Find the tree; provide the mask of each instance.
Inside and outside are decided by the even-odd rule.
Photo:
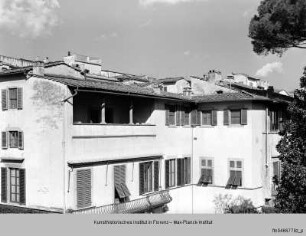
[[[249,26],[249,36],[252,40],[253,48],[254,52],[260,55],[266,55],[269,53],[281,55],[285,51],[290,48],[299,48],[306,49],[306,0],[263,0],[258,8],[258,15],[255,15],[252,19]]]
[[[300,80],[301,89],[297,89],[295,92],[295,97],[293,102],[288,106],[288,111],[290,118],[285,124],[281,139],[277,146],[277,149],[280,154],[279,157],[282,163],[282,170],[281,179],[277,191],[275,202],[275,206],[280,212],[287,213],[306,213],[306,66],[304,69],[304,73]]]

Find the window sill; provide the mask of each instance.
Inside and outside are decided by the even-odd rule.
[[[202,128],[215,128],[217,126],[207,125],[202,125],[198,127]]]

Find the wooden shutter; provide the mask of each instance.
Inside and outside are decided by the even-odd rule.
[[[26,180],[25,169],[20,169],[20,203],[22,204],[26,204]]]
[[[2,143],[1,141],[2,145],[2,149],[7,149],[8,147],[8,132],[2,132],[1,139],[2,137]]]
[[[167,105],[165,105],[165,125],[169,126],[169,106]]]
[[[197,123],[197,110],[192,110],[191,113],[191,125],[196,125]]]
[[[217,111],[216,110],[212,110],[212,111],[211,115],[212,113],[211,124],[212,126],[216,126],[217,124]]]
[[[18,148],[20,149],[24,149],[24,137],[23,132],[18,132]]]
[[[1,170],[1,202],[6,203],[7,201],[7,168],[2,167]]]
[[[181,122],[181,113],[180,106],[176,106],[176,124],[177,126],[181,126],[182,125]]]
[[[185,159],[186,173],[185,180],[185,184],[187,184],[191,183],[191,159],[192,158],[188,157],[186,158]]]
[[[235,171],[235,179],[233,185],[236,186],[242,186],[242,171]]]
[[[91,177],[91,169],[83,169],[81,170],[77,170],[76,174],[77,176],[77,185],[76,183],[77,189],[77,207],[80,208],[89,207],[91,204]]]
[[[155,161],[154,164],[154,191],[158,191],[159,189],[159,161]]]
[[[278,119],[279,125],[279,131],[282,132],[284,131],[284,121],[283,114],[282,110],[279,110],[278,113],[278,117],[279,121]]]
[[[184,159],[177,159],[177,185],[179,186],[183,184],[182,179],[183,174],[182,169],[183,165],[182,160]]]
[[[247,125],[247,109],[241,109],[241,125]]]
[[[2,99],[2,110],[7,110],[8,108],[8,90],[4,89],[3,88],[1,92],[2,96],[1,95]]]
[[[169,188],[169,160],[166,160],[165,163],[165,188]]]
[[[125,186],[122,187],[122,184],[125,184],[126,175],[125,170],[125,165],[117,165],[119,166],[114,166],[114,186],[119,196],[119,198],[123,198],[127,197],[124,190]]]
[[[144,192],[144,167],[145,167],[144,163],[140,163],[139,166],[139,195],[142,195]]]
[[[229,125],[229,110],[224,110],[224,125]]]
[[[17,109],[22,109],[23,107],[23,89],[21,88],[17,88]]]
[[[198,110],[196,110],[196,116],[197,114],[196,120],[197,118],[196,123],[196,125],[199,125],[200,127],[201,123],[201,114],[202,112]]]

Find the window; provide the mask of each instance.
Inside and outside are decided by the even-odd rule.
[[[213,184],[213,160],[211,159],[203,158],[200,163],[200,167],[201,175],[198,184],[202,186],[203,185]]]
[[[183,110],[183,125],[190,125],[190,109],[187,107],[186,106]]]
[[[166,188],[172,187],[175,186],[176,182],[175,181],[175,176],[176,164],[175,159],[170,159],[172,160],[166,160],[165,163],[165,184]]]
[[[238,186],[242,186],[242,161],[230,160],[229,163],[229,179],[227,183],[226,188],[237,188]]]
[[[1,170],[1,200],[4,204],[8,201],[13,203],[24,204],[25,204],[26,196],[25,192],[26,188],[25,183],[25,169],[13,168],[8,168],[2,167]]]
[[[241,110],[232,110],[230,111],[231,119],[230,117],[231,121],[231,124],[240,124],[241,122]]]
[[[22,97],[23,95],[22,88],[10,88],[8,89],[3,89],[1,94],[2,102],[2,110],[15,109],[22,109],[23,104]]]
[[[177,159],[177,184],[178,186],[182,186],[186,184],[190,184],[191,182],[191,159],[190,157],[186,157],[186,158]],[[174,172],[173,175],[175,174]]]
[[[283,116],[281,111],[274,109],[276,110],[271,109],[270,111],[269,109],[269,115],[270,131],[277,131],[282,130],[283,122]]]
[[[232,109],[230,110],[224,110],[224,125],[234,125],[236,124],[247,125],[247,109]]]
[[[91,206],[91,194],[92,178],[91,169],[80,169],[76,171],[76,192],[77,196],[76,197],[77,203],[77,207],[79,208],[83,208]]]
[[[124,165],[117,165],[119,166],[114,166],[114,186],[115,194],[114,192],[115,198],[115,203],[122,203],[128,201],[129,201],[130,192],[126,184],[126,166]]]
[[[215,126],[217,125],[217,111],[215,110],[212,110],[208,111],[202,111],[202,125],[207,126],[207,125],[212,126],[210,125]]]
[[[23,132],[19,131],[5,131],[7,132],[2,132],[1,139],[2,137],[2,149],[12,148],[16,148],[23,149],[24,144]]]
[[[272,187],[272,195],[274,195],[278,192],[276,192],[277,187],[279,184],[281,176],[281,163],[278,159],[273,161],[273,171],[272,184],[273,182]]]
[[[166,125],[175,125],[175,119],[176,107],[173,105],[166,105]]]

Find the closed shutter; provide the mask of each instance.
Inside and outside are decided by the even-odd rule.
[[[77,207],[80,208],[89,207],[91,204],[91,169],[84,169],[82,170],[77,170]]]
[[[192,110],[191,113],[191,125],[196,125],[197,123],[197,110]]]
[[[24,137],[23,132],[18,132],[18,148],[20,149],[24,149]]]
[[[8,90],[4,89],[1,91],[2,97],[1,95],[2,99],[2,110],[7,110],[8,108]]]
[[[229,125],[229,110],[224,110],[224,125]]]
[[[181,126],[181,113],[180,106],[177,106],[176,109],[176,124],[177,126]]]
[[[22,109],[23,107],[23,89],[21,88],[17,88],[17,109]]]
[[[280,178],[280,163],[279,161],[275,161],[274,163],[273,161],[273,176],[275,176],[275,177],[279,182]]]
[[[185,165],[186,173],[185,180],[185,184],[190,184],[191,182],[191,159],[192,158],[189,157],[185,158]]]
[[[2,143],[1,141],[2,145],[2,149],[7,149],[8,147],[8,132],[2,132],[1,139],[2,137]]]
[[[20,169],[20,204],[26,204],[26,180],[25,169]]]
[[[212,116],[211,123],[212,126],[216,126],[217,124],[217,111],[216,110],[212,110],[212,114],[211,112]]]
[[[7,168],[2,167],[1,170],[1,202],[6,203],[7,201]]]
[[[247,109],[241,109],[241,125],[247,125]]]
[[[165,105],[165,125],[169,126],[169,106],[167,105]]]
[[[177,159],[177,185],[179,186],[183,184],[182,179],[183,174],[182,169],[183,165],[182,160],[184,159]]]
[[[121,165],[117,166],[114,166],[114,185],[117,192],[119,196],[119,198],[126,198],[124,189],[125,187],[124,185],[122,189],[122,184],[125,184],[125,174],[126,176],[125,169],[125,165]]]
[[[159,189],[159,161],[155,161],[154,164],[154,191],[158,191]]]
[[[202,112],[198,110],[196,111],[197,117],[196,125],[199,125],[200,127],[201,123],[201,114]]]
[[[169,160],[166,160],[165,163],[165,188],[169,188]]]
[[[139,195],[142,195],[144,192],[144,163],[140,163],[139,166]]]

